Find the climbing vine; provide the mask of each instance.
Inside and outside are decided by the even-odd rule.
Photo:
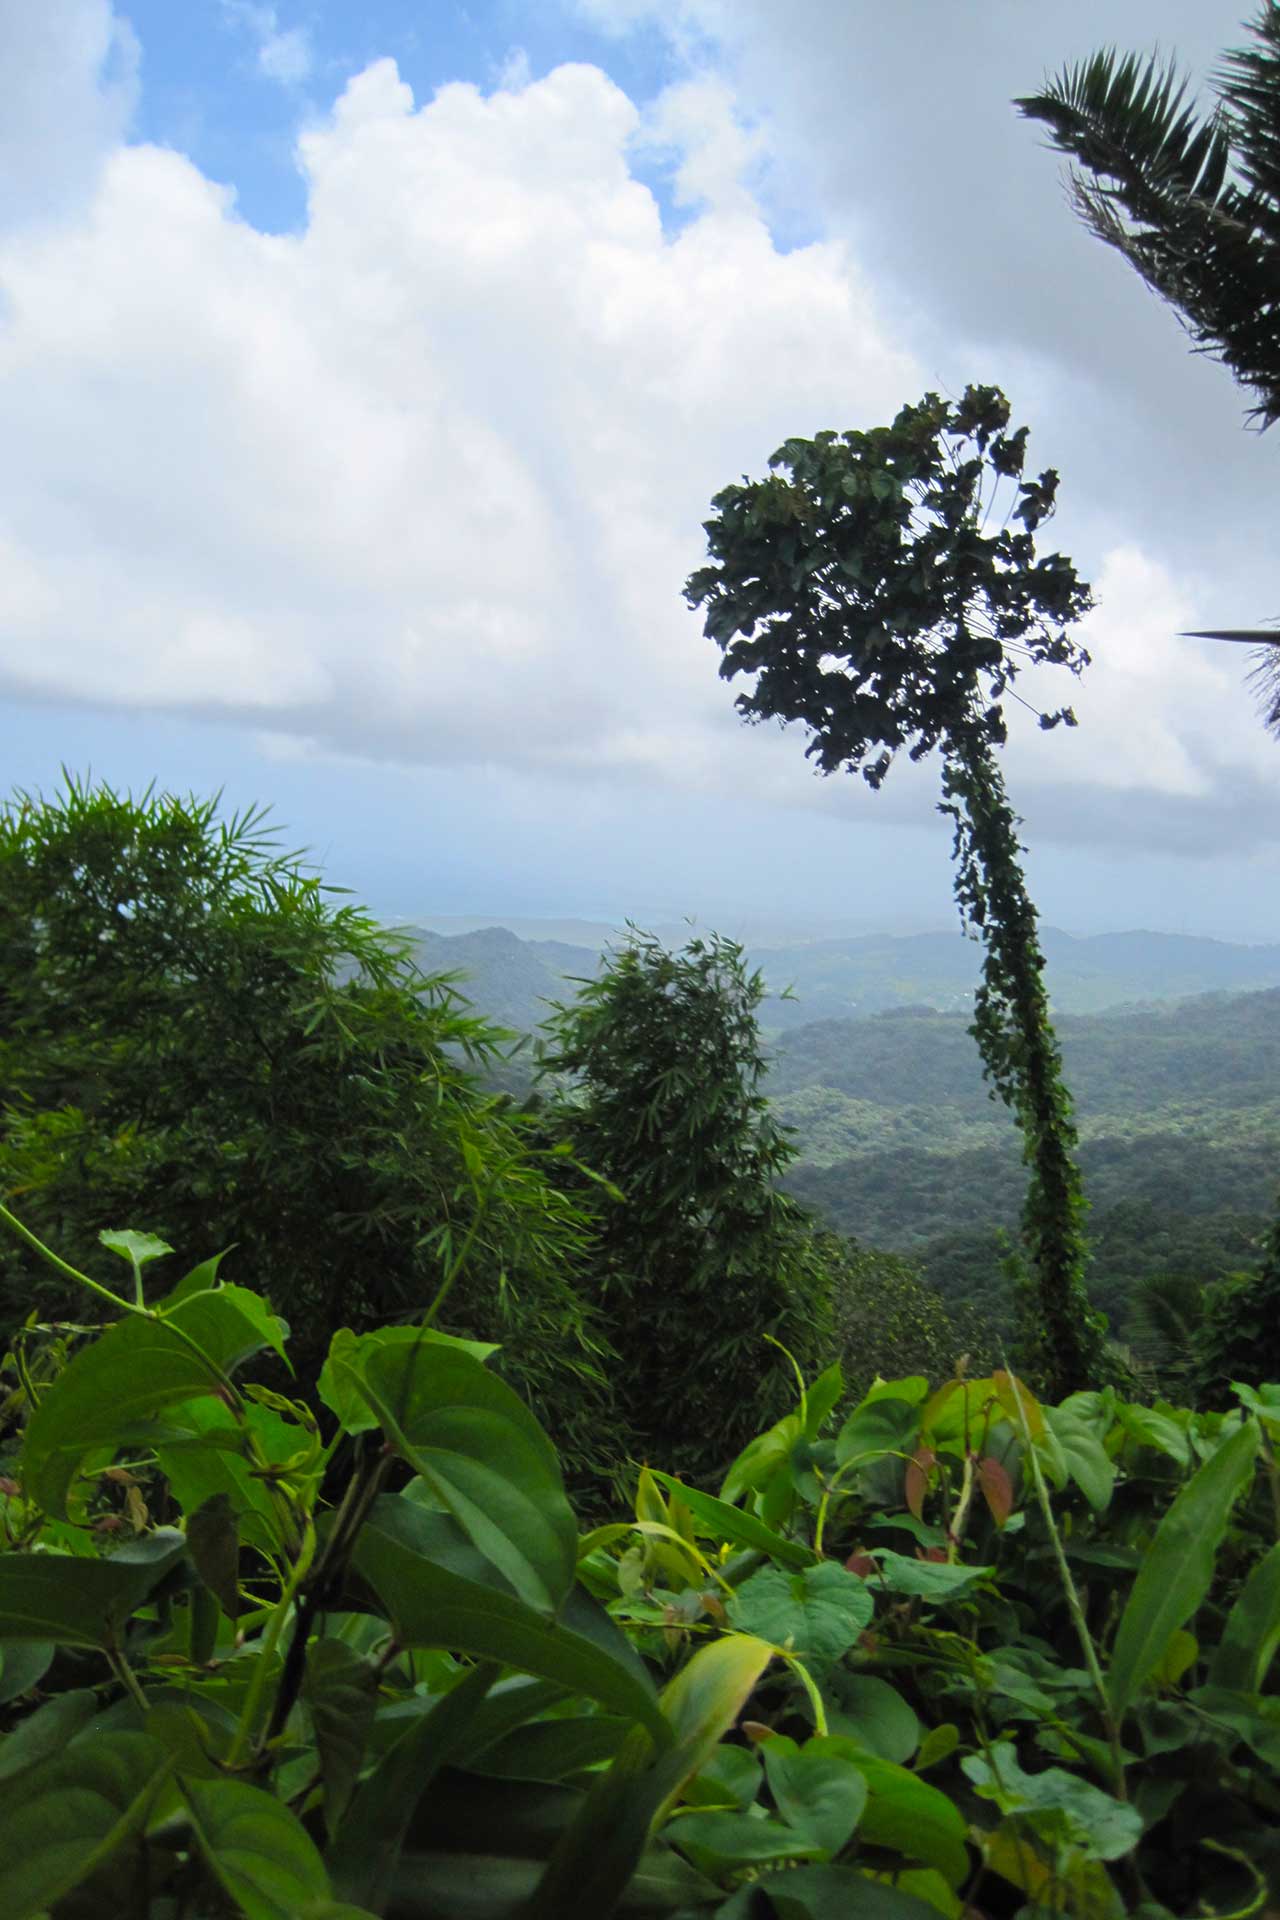
[[[1059,476],[1051,469],[1026,479],[1027,428],[1009,429],[1010,405],[997,388],[969,387],[958,404],[929,393],[883,428],[789,439],[770,459],[770,477],[723,489],[706,526],[711,563],[690,576],[685,595],[722,651],[721,676],[752,678],[735,703],[745,719],[801,722],[811,734],[806,751],[822,773],[857,771],[878,790],[900,749],[917,761],[938,748],[944,765],[942,810],[955,822],[956,896],[964,921],[979,932],[987,950],[973,1025],[989,1077],[1022,1124],[1030,1183],[1024,1219],[1026,1250],[1034,1271],[1037,1317],[1029,1337],[1041,1381],[1061,1395],[1099,1380],[1104,1324],[1089,1308],[1085,1284],[1084,1201],[1074,1155],[1076,1136],[1048,1006],[1035,914],[1020,866],[1017,827],[993,753],[1008,737],[1003,704],[1023,667],[1054,663],[1079,674],[1089,659],[1067,631],[1093,605],[1090,591],[1065,555],[1038,555],[1034,536],[1054,510]],[[1069,706],[1038,714],[1042,728],[1076,724]]]

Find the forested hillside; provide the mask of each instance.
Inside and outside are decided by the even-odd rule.
[[[1280,992],[1272,990],[1092,1016],[1063,1017],[1059,1025],[1069,1085],[1076,1099],[1094,1256],[1091,1284],[1100,1302],[1120,1324],[1131,1283],[1149,1274],[1187,1274],[1202,1281],[1251,1263],[1271,1210],[1280,1152]],[[1015,1123],[983,1085],[977,1050],[962,1016],[919,1010],[869,1020],[819,1023],[789,1035],[773,1057],[770,1089],[802,1152],[792,1187],[836,1226],[870,1243],[913,1254],[945,1293],[991,1302],[1005,1295],[998,1234],[1015,1231],[1024,1175]]]
[[[904,936],[881,935],[772,946],[751,943],[751,963],[761,969],[770,990],[761,1010],[765,1031],[794,1030],[820,1021],[858,1019],[913,1005],[960,1012],[969,1007],[978,978],[981,950],[958,931]],[[1078,938],[1055,928],[1042,929],[1048,987],[1055,1013],[1088,1013],[1132,1003],[1280,986],[1280,948],[1140,931]],[[600,967],[602,950],[619,935],[602,924],[596,946],[546,939],[523,939],[501,925],[453,935],[410,926],[417,962],[427,972],[461,970],[469,997],[491,1018],[522,1032],[530,1032],[546,1018],[549,1000],[564,998],[566,978],[593,976]]]
[[[1003,1313],[1008,1297],[1000,1235],[1015,1237],[1025,1178],[1018,1130],[1006,1107],[991,1098],[969,1027],[977,949],[959,935],[824,942],[757,953],[755,960],[775,988],[795,980],[796,1000],[766,999],[761,1016],[774,1035],[767,1090],[801,1155],[787,1185],[833,1226],[867,1245],[908,1255],[947,1296]],[[1091,1290],[1122,1332],[1132,1285],[1148,1276],[1184,1275],[1203,1282],[1252,1264],[1272,1210],[1280,1160],[1280,988],[1176,998],[1193,981],[1254,979],[1280,966],[1277,950],[1144,932],[1079,939],[1049,929],[1044,938],[1055,1005],[1086,1007],[1107,994],[1154,1003],[1060,1014],[1057,1024],[1081,1133],[1092,1252]],[[430,970],[456,970],[487,1017],[525,1034],[545,1020],[553,999],[573,997],[572,979],[594,977],[601,957],[589,948],[553,941],[527,941],[498,926],[454,937],[415,930],[418,962]],[[530,1083],[527,1051],[509,1069],[491,1068],[495,1083],[519,1092]],[[848,1004],[853,996],[859,1012],[813,1021],[813,1007]]]

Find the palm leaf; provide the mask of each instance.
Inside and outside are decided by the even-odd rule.
[[[1255,651],[1253,664],[1248,679],[1257,699],[1265,727],[1280,739],[1280,633],[1261,629],[1192,630],[1183,636],[1253,645]]]
[[[1090,229],[1129,260],[1148,285],[1171,304],[1199,349],[1222,359],[1237,379],[1260,396],[1254,415],[1264,426],[1280,415],[1280,5],[1270,0],[1252,30],[1258,45],[1229,53],[1215,82],[1219,103],[1204,116],[1189,105],[1186,83],[1168,63],[1105,51],[1065,71],[1036,94],[1015,102],[1022,114],[1046,124],[1052,144],[1076,163],[1070,178],[1075,206]]]

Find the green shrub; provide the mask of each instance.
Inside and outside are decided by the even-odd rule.
[[[985,1373],[999,1356],[999,1336],[969,1305],[948,1303],[937,1290],[922,1279],[918,1267],[901,1256],[866,1248],[834,1234],[819,1234],[816,1249],[832,1284],[835,1344],[847,1387],[857,1395],[868,1391],[875,1379],[922,1373],[931,1378],[951,1377],[961,1360],[975,1374]]]
[[[790,1392],[790,1368],[775,1344],[781,1342],[806,1365],[820,1365],[832,1354],[831,1281],[802,1210],[776,1186],[795,1153],[761,1090],[765,1067],[756,1015],[765,990],[761,975],[746,971],[741,946],[714,935],[673,954],[652,938],[637,933],[548,1025],[541,1070],[550,1081],[549,1120],[571,1142],[577,1159],[611,1185],[598,1193],[599,1237],[593,1256],[594,1295],[618,1354],[613,1381],[641,1453],[700,1476],[717,1475],[758,1423],[782,1408]]]

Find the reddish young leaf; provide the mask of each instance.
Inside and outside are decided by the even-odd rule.
[[[999,1528],[1003,1528],[1013,1511],[1014,1497],[1012,1484],[1008,1473],[1002,1463],[991,1457],[986,1457],[979,1462],[977,1471],[979,1484],[993,1518]]]
[[[905,1482],[905,1497],[908,1508],[915,1518],[920,1519],[930,1474],[936,1460],[936,1453],[931,1448],[921,1447],[913,1456],[906,1469]]]

